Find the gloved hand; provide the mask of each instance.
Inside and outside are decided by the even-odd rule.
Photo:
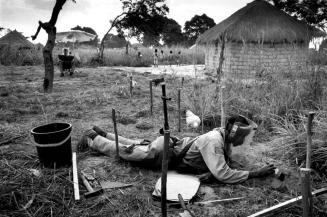
[[[214,182],[215,181],[216,181],[215,177],[209,172],[207,173],[200,174],[195,176],[198,178],[199,178],[200,182],[205,184],[209,184]]]
[[[268,176],[272,174],[274,174],[274,170],[277,168],[273,165],[272,164],[265,166],[255,171],[251,171],[249,174],[248,179],[253,178],[259,178]]]

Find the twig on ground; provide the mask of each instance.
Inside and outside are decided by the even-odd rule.
[[[14,141],[15,140],[25,136],[26,135],[19,135],[14,137],[13,137],[4,141],[2,141],[0,142],[0,146],[5,145]]]

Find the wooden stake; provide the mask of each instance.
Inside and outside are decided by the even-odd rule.
[[[167,98],[166,94],[166,90],[165,83],[163,83],[162,86],[162,97],[163,103],[164,119],[164,128],[165,130],[169,130],[168,116],[167,101],[167,100],[171,100],[171,98]]]
[[[311,168],[310,170],[311,164],[311,157],[312,137],[312,123],[314,116],[314,112],[309,112],[308,118],[307,129],[307,143],[306,164],[306,168],[301,168],[300,172],[301,172],[302,193],[303,199],[302,198],[303,213],[303,217],[311,217],[312,215],[313,208],[311,191],[310,174]]]
[[[224,83],[222,67],[223,67],[223,63],[225,58],[224,59],[225,41],[225,34],[223,34],[221,40],[220,39],[221,44],[221,48],[219,60],[219,63],[217,71],[217,80],[220,84],[220,91],[221,109],[221,127],[225,127],[225,116],[224,112],[223,95]]]
[[[130,75],[130,98],[132,98],[133,94],[133,77],[134,76]]]
[[[224,105],[223,90],[225,88],[223,83],[223,79],[221,82],[220,92],[221,106],[221,127],[225,127],[225,118]]]
[[[168,153],[170,137],[169,125],[168,121],[167,100],[172,100],[169,98],[167,98],[166,93],[165,83],[163,83],[162,86],[162,97],[161,97],[163,101],[164,121],[164,146],[163,150],[162,167],[161,188],[161,199],[162,217],[167,217],[167,200],[166,195],[167,197],[166,184],[167,180],[168,162]]]
[[[312,139],[312,123],[315,113],[313,112],[309,112],[307,127],[307,147],[306,164],[306,168],[311,168],[311,155]]]
[[[114,125],[115,140],[116,146],[116,158],[119,159],[119,149],[118,134],[117,129],[116,116],[116,112],[114,108],[112,110],[112,118]]]
[[[310,179],[310,175],[311,169],[305,168],[301,168],[300,170],[301,178],[302,196],[303,215],[303,217],[311,217],[312,215],[312,199],[311,190]]]
[[[181,89],[183,87],[184,81],[184,77],[182,77],[181,84]]]
[[[181,132],[181,88],[178,88],[178,132]]]
[[[168,130],[164,130],[164,146],[163,150],[162,167],[161,187],[161,203],[162,213],[162,217],[167,217],[167,191],[166,187],[167,181],[168,161],[168,152],[170,136],[170,131]]]
[[[80,200],[79,188],[78,179],[77,165],[76,152],[73,152],[72,155],[73,172],[73,178],[74,192],[75,200]]]
[[[152,117],[153,113],[153,95],[152,84],[152,80],[149,81],[150,93],[150,114]]]

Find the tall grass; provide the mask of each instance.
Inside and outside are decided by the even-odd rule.
[[[284,117],[275,116],[274,121],[274,130],[279,137],[271,142],[277,150],[281,151],[281,156],[289,160],[294,163],[298,163],[298,166],[305,165],[306,153],[306,145],[307,135],[306,130],[307,118],[304,114],[298,113],[295,121],[294,119],[294,114],[289,113],[291,114]],[[314,119],[313,124],[313,135],[311,164],[313,169],[317,171],[324,176],[327,177],[327,120],[326,111],[318,111]]]

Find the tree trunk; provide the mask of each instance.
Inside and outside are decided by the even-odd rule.
[[[107,34],[106,34],[101,41],[99,53],[99,59],[102,60],[103,60],[104,46],[104,40]]]
[[[39,25],[35,34],[35,35],[32,36],[32,40],[36,39],[39,33],[41,28],[45,30],[46,31],[48,35],[48,39],[46,45],[43,50],[44,63],[45,69],[45,74],[43,86],[45,94],[46,93],[51,93],[53,89],[54,70],[52,52],[55,45],[56,32],[56,28],[55,26],[60,12],[62,8],[66,1],[67,0],[56,0],[56,2],[51,15],[49,22],[44,23],[40,21],[39,20]]]
[[[119,18],[122,17],[122,16],[127,14],[128,13],[124,12],[122,13],[115,18],[112,22],[111,26],[104,36],[103,37],[101,41],[100,47],[99,58],[102,62],[103,61],[104,45],[104,43],[105,39],[111,30],[112,28],[116,26],[117,22],[119,22]]]
[[[53,49],[55,45],[56,29],[54,26],[52,29],[48,31],[48,39],[46,45],[43,50],[44,63],[45,69],[45,74],[43,86],[45,94],[46,93],[51,93],[53,89],[54,71],[53,59],[52,54]]]
[[[129,53],[129,43],[127,40],[125,47],[125,54],[128,55]]]

